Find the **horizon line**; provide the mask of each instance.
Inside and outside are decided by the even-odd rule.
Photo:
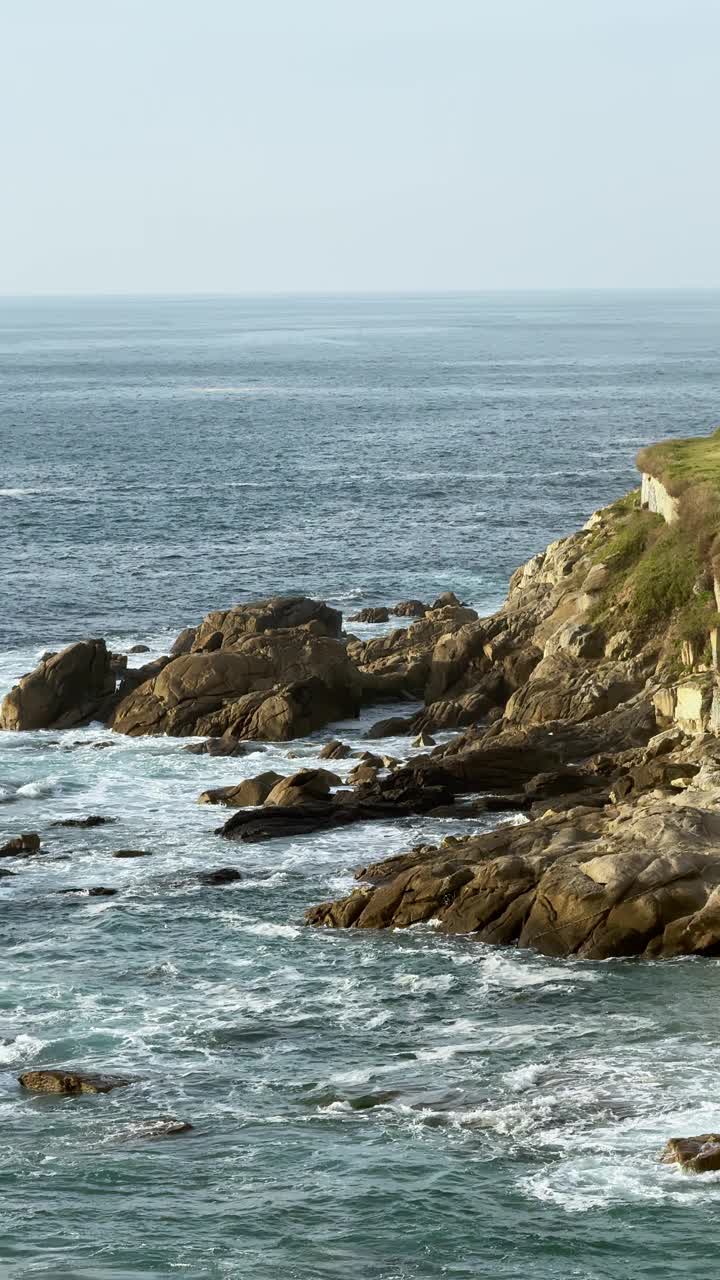
[[[720,285],[588,285],[566,286],[503,286],[483,288],[333,289],[201,290],[60,290],[0,291],[0,301],[58,299],[112,299],[135,298],[168,299],[347,298],[396,297],[467,297],[540,294],[605,294],[720,293]]]

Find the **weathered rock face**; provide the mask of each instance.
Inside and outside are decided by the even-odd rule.
[[[510,697],[505,712],[505,721],[520,725],[538,724],[553,720],[567,720],[575,723],[601,715],[628,701],[642,689],[648,673],[640,663],[631,661],[624,663],[605,661],[592,665],[562,649],[542,659],[534,669],[527,682]]]
[[[390,610],[391,615],[402,617],[413,617],[418,618],[422,617],[430,610],[430,606],[417,599],[408,600],[399,602]]]
[[[478,618],[474,610],[455,605],[448,605],[430,611],[408,627],[394,630],[386,635],[364,642],[356,642],[349,647],[350,655],[358,665],[366,692],[379,696],[400,696],[407,693],[423,696],[429,675],[433,648],[440,637],[457,630],[465,624]]]
[[[197,629],[192,644],[192,652],[214,652],[220,649],[233,649],[243,637],[281,630],[304,628],[319,636],[338,638],[342,630],[342,614],[321,602],[303,597],[276,597],[265,600],[237,606],[229,610],[210,612]]]
[[[423,848],[364,870],[363,876],[376,883],[338,902],[324,904],[308,912],[308,923],[347,927],[401,927],[436,917],[448,932],[471,932],[484,942],[529,947],[549,956],[573,955],[595,960],[615,956],[675,956],[689,954],[720,955],[720,811],[699,805],[708,794],[691,787],[678,796],[647,793],[634,803],[595,809],[584,806],[548,813],[523,825],[499,828],[488,835],[451,840],[438,848]]]
[[[360,700],[359,678],[342,643],[298,628],[237,637],[233,647],[212,652],[194,652],[172,660],[160,673],[120,702],[111,723],[116,731],[132,735],[149,734],[228,736],[237,739],[286,740],[307,734],[334,719],[357,714]]]
[[[78,726],[103,717],[114,696],[116,683],[110,655],[102,639],[77,642],[41,661],[36,669],[24,677],[5,697],[0,708],[0,729],[19,731],[52,728],[62,729]]]
[[[120,1076],[86,1072],[69,1069],[44,1068],[25,1072],[17,1078],[24,1088],[36,1092],[60,1094],[89,1094],[106,1093],[115,1088],[128,1086],[131,1081]]]

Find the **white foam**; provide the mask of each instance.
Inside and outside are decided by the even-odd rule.
[[[14,1040],[0,1045],[0,1062],[10,1064],[20,1060],[26,1060],[35,1056],[44,1048],[45,1042],[36,1037],[21,1033]]]
[[[395,985],[405,988],[415,993],[438,992],[448,992],[453,986],[456,980],[452,974],[443,974],[425,977],[414,973],[399,974],[394,980]]]
[[[25,784],[17,788],[16,795],[31,798],[41,798],[53,794],[57,788],[59,779],[56,777],[50,777]]]

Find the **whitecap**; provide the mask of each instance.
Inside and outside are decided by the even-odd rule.
[[[58,784],[58,780],[55,776],[24,784],[17,789],[17,795],[29,798],[41,798],[51,795],[56,789]]]
[[[11,1041],[0,1043],[0,1062],[9,1064],[17,1061],[34,1057],[44,1048],[45,1042],[33,1036],[21,1033]]]

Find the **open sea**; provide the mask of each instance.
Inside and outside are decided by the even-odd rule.
[[[377,934],[305,930],[304,907],[348,890],[355,866],[472,825],[424,817],[242,847],[212,834],[228,812],[195,803],[200,792],[271,768],[290,773],[336,735],[358,746],[377,710],[299,743],[274,745],[236,761],[186,754],[182,740],[118,738],[98,726],[62,733],[0,734],[0,843],[23,830],[42,833],[45,856],[3,863],[18,876],[0,880],[0,1277],[4,1280],[167,1280],[662,1280],[712,1277],[720,1211],[720,1175],[689,1178],[656,1162],[667,1137],[720,1128],[719,961],[569,963],[442,936],[431,926]],[[499,605],[512,569],[636,483],[633,455],[647,441],[711,430],[720,418],[720,294],[709,292],[230,298],[0,299],[0,693],[51,648],[100,634],[118,651],[143,642],[155,656],[208,610],[272,594],[307,592],[345,610],[451,589],[483,613]],[[47,1063],[128,1073],[137,1082],[103,1097],[56,1099],[21,1092],[17,1072]],[[244,879],[221,888],[199,884],[197,871],[235,865]],[[117,820],[94,830],[52,827],[54,820],[94,813]],[[192,1122],[192,1132],[173,1138],[153,1136],[167,1117]],[[97,884],[122,890],[113,898],[90,898],[81,891]],[[153,856],[117,861],[112,851],[131,848]],[[406,739],[386,743],[396,754],[411,752]]]

